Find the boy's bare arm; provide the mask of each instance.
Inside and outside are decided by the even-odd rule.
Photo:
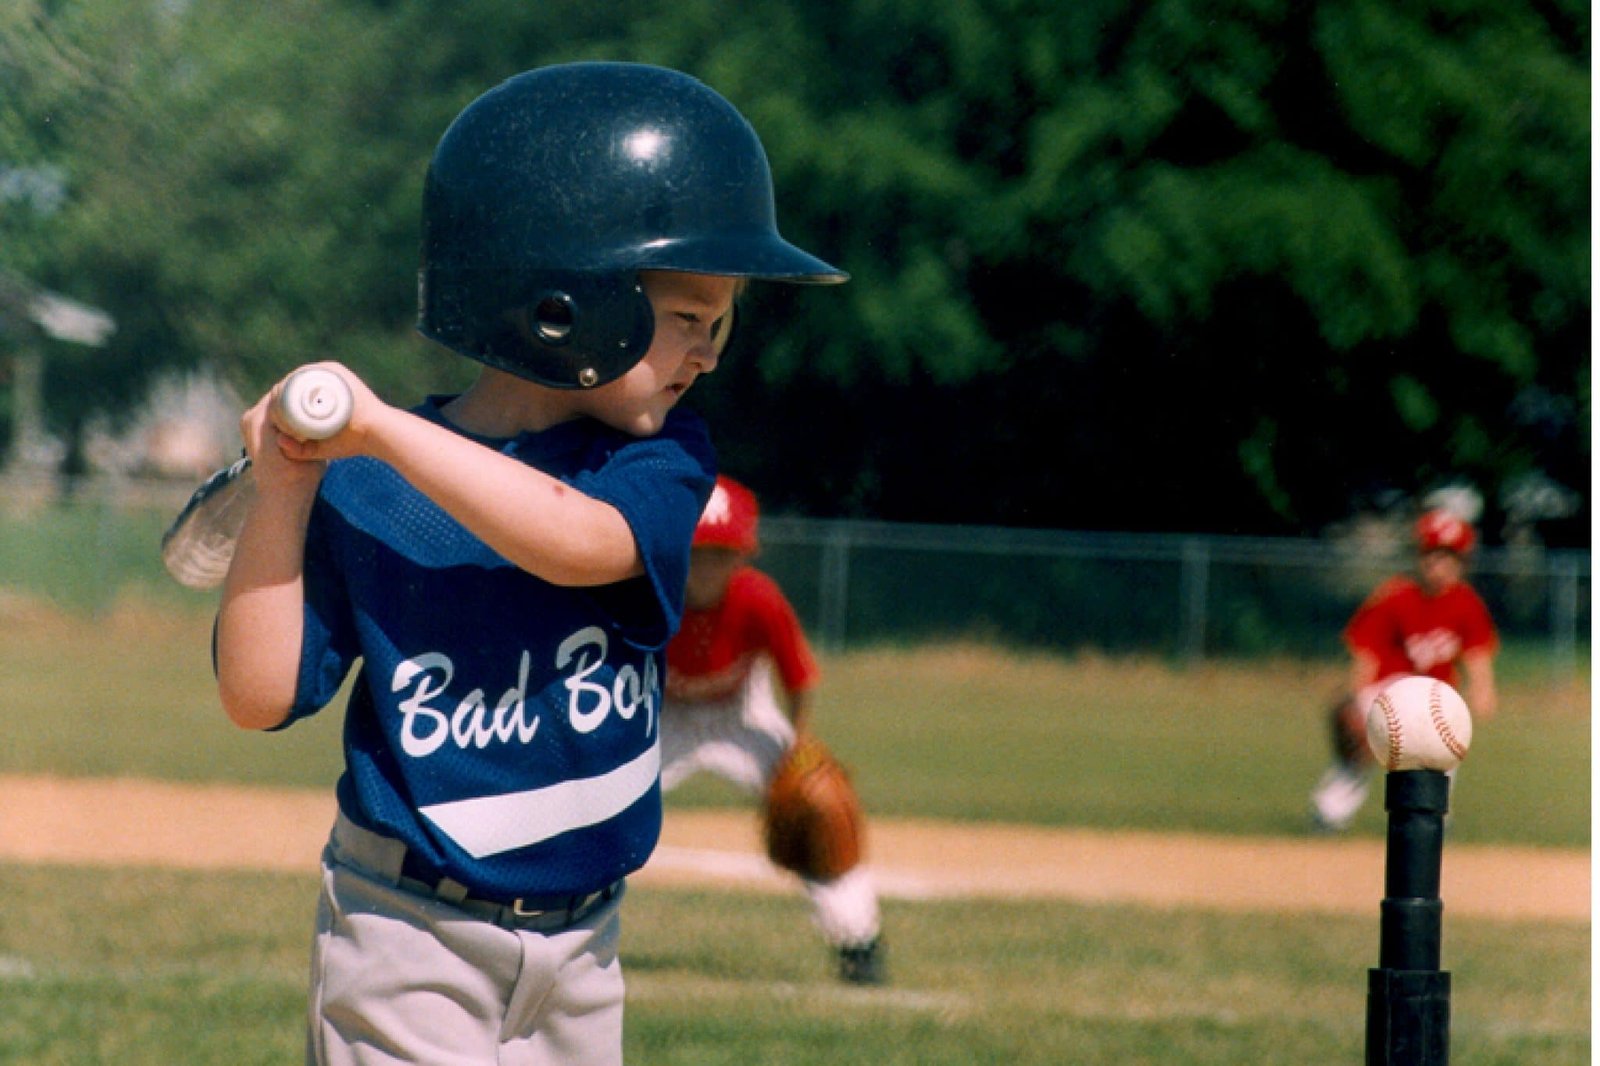
[[[810,721],[811,699],[809,691],[793,692],[785,691],[785,709],[796,733],[804,733],[809,727]]]
[[[587,586],[613,583],[643,573],[643,564],[631,529],[619,510],[511,457],[485,447],[432,422],[382,402],[353,375],[334,364],[320,364],[340,371],[350,383],[355,397],[353,416],[345,431],[328,440],[305,442],[283,439],[284,455],[301,460],[366,455],[382,460],[493,549],[514,564],[556,585]]]
[[[617,509],[507,455],[482,446],[422,418],[391,408],[376,423],[367,452],[391,465],[412,484],[494,550],[519,567],[559,586],[590,586],[614,583],[644,572],[632,530]]]
[[[282,723],[291,709],[295,695],[303,630],[303,562],[306,531],[323,464],[290,461],[280,453],[277,430],[269,423],[265,398],[241,418],[241,431],[252,457],[252,471],[257,484],[257,499],[243,527],[224,586],[217,620],[216,647],[218,690],[225,712],[241,728],[265,729]]]
[[[1349,671],[1349,691],[1352,696],[1358,695],[1362,690],[1378,680],[1379,660],[1378,655],[1363,649],[1351,649],[1351,661]]]
[[[1473,715],[1485,720],[1493,717],[1498,709],[1498,703],[1493,664],[1493,653],[1485,649],[1478,649],[1465,653],[1462,658],[1462,665],[1466,678],[1466,698]]]
[[[272,424],[277,386],[240,420],[258,484],[258,498],[240,536],[223,593],[217,628],[218,684],[225,710],[244,728],[269,728],[285,720],[294,700],[303,630],[303,564],[305,535],[325,459],[361,455],[382,459],[492,548],[514,564],[557,585],[600,585],[638,575],[644,569],[633,534],[620,512],[550,476],[426,420],[383,403],[352,374],[332,364],[321,364],[338,370],[352,386],[355,407],[347,429],[326,441],[297,441]]]

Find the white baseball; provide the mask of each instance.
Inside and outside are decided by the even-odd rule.
[[[1428,677],[1414,676],[1401,679],[1386,687],[1368,710],[1366,721],[1368,743],[1380,764],[1388,771],[1427,769],[1447,772],[1457,767],[1466,755],[1472,739],[1472,719],[1465,701],[1451,686]]]

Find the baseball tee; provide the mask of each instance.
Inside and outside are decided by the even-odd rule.
[[[1452,685],[1456,684],[1456,662],[1465,653],[1477,650],[1494,651],[1499,640],[1488,609],[1475,590],[1461,582],[1432,597],[1415,579],[1396,576],[1383,583],[1354,614],[1344,631],[1344,639],[1351,650],[1368,652],[1378,658],[1378,678],[1402,674],[1425,675]]]
[[[687,410],[673,410],[658,435],[638,439],[585,417],[506,440],[473,438],[615,506],[631,527],[645,566],[643,576],[600,588],[562,587],[521,570],[492,550],[384,463],[363,456],[330,463],[313,509],[305,549],[305,627],[296,699],[287,725],[328,705],[359,660],[344,724],[345,769],[336,788],[341,811],[361,827],[403,841],[422,864],[488,897],[594,892],[643,865],[657,842],[661,821],[658,726],[664,647],[680,621],[692,532],[714,482],[714,457],[704,423]],[[431,398],[414,413],[460,433],[439,414],[446,398]]]

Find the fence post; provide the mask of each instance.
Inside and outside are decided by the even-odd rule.
[[[1210,547],[1201,539],[1191,537],[1183,541],[1181,550],[1180,593],[1180,653],[1185,663],[1192,663],[1204,656],[1207,612]]]
[[[848,612],[850,536],[846,522],[838,521],[829,524],[822,547],[820,585],[820,645],[830,652],[842,651],[845,644]]]

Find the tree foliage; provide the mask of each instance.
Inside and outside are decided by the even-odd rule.
[[[114,311],[123,326],[109,352],[61,355],[52,366],[56,411],[66,423],[126,402],[158,367],[211,362],[256,388],[305,357],[342,357],[398,398],[460,380],[469,369],[411,335],[418,199],[427,156],[449,119],[476,94],[523,68],[577,58],[637,59],[687,69],[728,95],[759,130],[773,163],[783,230],[854,275],[843,290],[753,289],[737,349],[695,396],[715,426],[728,469],[751,480],[774,507],[900,519],[1098,528],[1314,531],[1387,491],[1411,493],[1459,476],[1497,497],[1535,473],[1582,492],[1589,468],[1589,8],[1571,2],[1184,0],[827,0],[799,5],[778,0],[439,5],[417,0],[146,0],[142,3],[22,0],[1,18],[0,176],[42,166],[64,176],[65,202],[49,211],[0,199],[0,261]],[[1587,538],[1587,504],[1562,537]]]

